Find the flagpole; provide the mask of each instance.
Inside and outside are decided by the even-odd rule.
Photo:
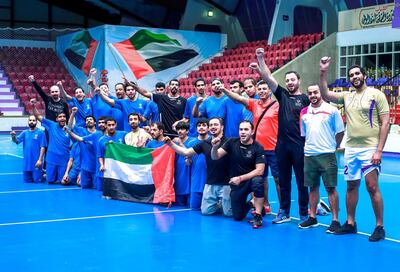
[[[114,53],[109,43],[110,42],[106,42],[107,46],[108,46],[111,53],[114,59],[117,64],[118,67],[124,78],[125,78],[125,75],[115,55],[114,54]]]

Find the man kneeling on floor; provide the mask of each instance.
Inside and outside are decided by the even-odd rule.
[[[254,127],[252,123],[248,121],[242,121],[239,126],[239,138],[234,138],[227,140],[220,148],[221,138],[213,138],[212,145],[211,156],[214,161],[228,155],[230,163],[230,173],[231,197],[232,211],[234,220],[240,221],[245,218],[251,207],[247,201],[248,196],[252,191],[254,194],[254,203],[256,212],[254,215],[253,228],[258,228],[262,227],[263,222],[261,213],[263,208],[264,196],[264,187],[262,175],[264,171],[265,165],[264,151],[262,146],[257,142],[253,140],[254,131]]]

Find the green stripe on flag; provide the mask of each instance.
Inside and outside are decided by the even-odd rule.
[[[174,43],[179,46],[181,46],[181,45],[178,40],[174,39],[172,39],[166,35],[164,34],[157,34],[152,32],[148,30],[139,30],[129,39],[131,43],[132,43],[136,50],[139,50],[145,46],[150,43],[156,42],[157,43],[164,43],[170,41]]]
[[[106,151],[105,158],[109,158],[123,162],[129,164],[140,164],[138,165],[152,164],[153,159],[151,154],[154,149],[148,148],[139,148],[123,144],[115,143],[107,143],[106,146],[107,146]]]
[[[77,34],[76,34],[73,40],[76,42],[83,42],[88,48],[90,45],[91,40],[92,42],[92,37],[88,31],[86,30],[81,32]]]

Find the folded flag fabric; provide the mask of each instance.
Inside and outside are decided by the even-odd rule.
[[[166,145],[162,147],[154,149],[148,148],[139,148],[117,143],[108,143],[106,148],[104,180],[103,189],[103,195],[116,199],[136,202],[155,203],[166,203],[175,202],[175,193],[173,185],[174,179],[174,164],[175,154],[173,150]]]
[[[149,74],[180,65],[197,56],[199,54],[195,50],[188,48],[183,48],[179,41],[171,38],[165,34],[158,34],[146,29],[143,29],[136,32],[133,36],[126,40],[118,43],[113,43],[114,49],[115,48],[134,74],[137,79],[139,79]]]
[[[87,75],[89,74],[98,45],[97,41],[93,39],[89,31],[85,30],[78,33],[73,39],[72,46],[64,51],[65,56],[71,64],[81,70]]]

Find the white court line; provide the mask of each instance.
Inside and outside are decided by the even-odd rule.
[[[78,187],[74,188],[76,187],[72,188],[62,188],[44,189],[27,190],[23,190],[7,191],[0,191],[0,194],[4,194],[19,193],[23,193],[38,192],[55,191],[75,190],[80,190],[82,189]]]
[[[21,156],[9,153],[1,153],[0,155],[6,155],[15,157],[20,158],[21,158],[22,160],[23,156]]]
[[[391,238],[387,238],[386,236],[385,240],[391,241],[393,242],[400,243],[400,240],[395,239]],[[372,234],[363,232],[358,232],[356,233],[362,235],[366,236],[370,236]],[[292,217],[291,215],[291,218],[295,220],[300,222],[300,219],[296,217]],[[329,225],[321,223],[318,224],[325,227],[329,227]],[[277,215],[277,213],[270,213],[273,215]]]
[[[20,172],[12,172],[10,173],[0,173],[0,176],[5,175],[19,175],[24,173]]]
[[[191,209],[180,209],[178,210],[169,210],[153,212],[154,211],[148,212],[127,213],[123,214],[115,214],[96,216],[80,217],[59,219],[45,220],[29,221],[21,222],[1,223],[0,225],[1,226],[26,225],[32,224],[49,223],[58,222],[73,221],[86,220],[95,219],[106,218],[121,217],[132,216],[141,215],[154,214],[167,213],[178,212],[187,211],[191,211]]]

